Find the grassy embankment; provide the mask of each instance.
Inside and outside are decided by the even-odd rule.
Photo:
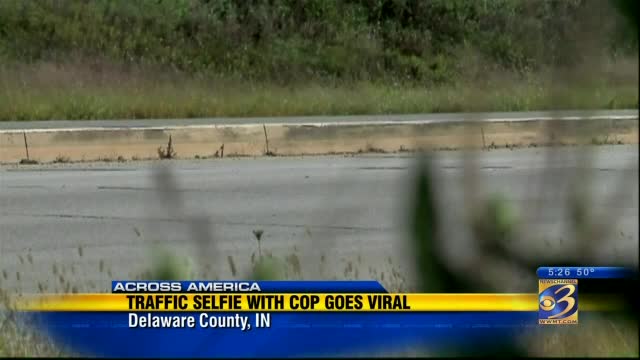
[[[638,108],[638,71],[637,42],[627,35],[624,20],[605,2],[590,0],[559,2],[513,0],[461,1],[441,1],[406,3],[380,0],[339,2],[311,1],[304,7],[282,0],[273,5],[258,1],[250,6],[242,1],[205,2],[201,1],[160,2],[156,1],[28,2],[11,0],[0,3],[0,120],[166,118],[221,116],[267,116],[533,110]]]

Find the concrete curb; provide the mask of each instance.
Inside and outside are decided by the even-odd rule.
[[[289,123],[172,126],[156,127],[87,128],[0,130],[0,163],[15,163],[27,158],[40,162],[63,161],[80,161],[158,158],[158,148],[166,147],[170,137],[178,158],[211,157],[216,156],[308,155],[367,152],[391,152],[436,149],[479,148],[535,146],[554,144],[576,145],[583,144],[638,144],[638,119],[637,115],[584,117],[573,116],[556,119],[550,117],[510,119],[443,121],[432,120],[363,122]]]

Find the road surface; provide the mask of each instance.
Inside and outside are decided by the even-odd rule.
[[[259,248],[252,231],[263,230],[260,251],[286,259],[290,276],[311,279],[352,278],[381,280],[390,288],[411,289],[411,258],[406,235],[407,210],[411,200],[411,177],[415,162],[410,155],[368,155],[353,157],[290,157],[49,165],[32,167],[0,166],[0,288],[13,292],[56,291],[108,291],[112,279],[133,279],[149,268],[152,248],[161,246],[189,259],[198,279],[244,278]],[[510,245],[514,251],[532,259],[565,259],[583,248],[572,234],[566,205],[570,190],[577,189],[576,182],[589,179],[596,221],[601,224],[616,223],[591,254],[592,264],[638,264],[638,147],[623,145],[579,148],[500,150],[476,153],[480,196],[500,192],[511,200],[524,226],[521,237]],[[444,223],[445,255],[463,258],[473,252],[473,247],[458,240],[468,238],[466,216],[471,203],[465,196],[463,152],[437,152],[436,156],[437,188]],[[531,291],[529,284],[508,286],[503,291]],[[590,153],[593,161],[584,167],[577,159]]]

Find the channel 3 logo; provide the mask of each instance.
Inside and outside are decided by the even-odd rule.
[[[577,289],[578,281],[575,279],[539,279],[539,324],[578,324],[578,298]]]

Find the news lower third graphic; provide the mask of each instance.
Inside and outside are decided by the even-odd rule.
[[[110,357],[281,357],[316,356],[383,349],[387,350],[396,346],[418,344],[437,351],[438,346],[487,346],[499,339],[519,336],[538,326],[578,324],[578,313],[585,322],[591,312],[614,311],[622,306],[615,297],[593,297],[589,286],[628,276],[631,272],[624,268],[578,267],[542,267],[538,269],[538,292],[506,294],[476,293],[460,294],[390,293],[376,281],[112,281],[110,293],[27,295],[14,299],[13,308],[24,314],[33,325],[49,333],[53,339],[83,354]]]

